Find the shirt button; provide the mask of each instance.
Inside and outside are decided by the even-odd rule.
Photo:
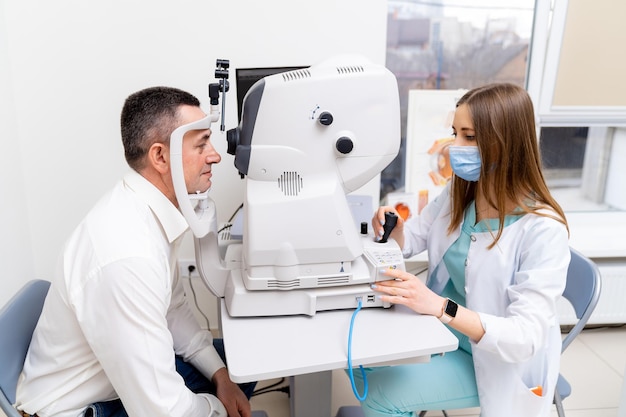
[[[473,235],[470,235],[470,238],[472,242],[474,242],[478,239],[476,239],[475,235],[471,234]]]

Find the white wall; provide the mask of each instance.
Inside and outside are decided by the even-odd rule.
[[[0,263],[2,270],[0,277],[0,305],[21,286],[25,277],[34,277],[33,255],[30,243],[30,229],[26,212],[27,202],[22,170],[20,146],[13,95],[11,73],[5,71],[9,64],[6,37],[0,31],[0,145],[0,237]],[[4,3],[0,0],[0,16],[5,16],[4,10]],[[0,30],[5,26],[0,21]]]
[[[236,123],[236,102],[234,72],[235,67],[310,65],[337,53],[359,53],[380,64],[385,61],[386,2],[378,0],[319,0],[312,2],[293,0],[166,1],[110,0],[106,1],[56,0],[0,0],[0,136],[2,140],[0,171],[0,223],[3,238],[0,255],[3,272],[0,281],[0,306],[26,281],[34,277],[50,278],[64,240],[97,199],[127,171],[119,133],[119,115],[124,99],[132,92],[152,85],[168,85],[190,91],[208,106],[207,84],[212,81],[216,58],[231,60],[231,91],[228,96],[226,126],[231,129]],[[214,169],[213,198],[217,201],[220,220],[226,220],[241,202],[242,183],[226,150],[225,135],[215,128],[213,140],[224,161]],[[187,244],[183,257],[192,258],[191,246]]]

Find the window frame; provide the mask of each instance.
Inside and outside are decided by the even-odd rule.
[[[615,129],[626,127],[626,107],[618,106],[552,106],[558,72],[561,46],[564,34],[569,0],[536,0],[527,76],[527,90],[535,105],[538,138],[542,127],[584,126],[595,130],[595,134],[602,143],[595,147],[606,150],[606,146],[610,146]],[[618,225],[626,224],[626,211],[572,211],[566,210],[570,234],[570,245],[588,256],[598,259],[624,258],[626,251],[626,240],[622,239],[624,228]],[[586,152],[583,167],[583,182],[582,191],[588,193],[607,181],[607,170],[591,173],[587,158],[594,157]],[[595,195],[595,198],[603,198],[603,192]]]
[[[528,65],[527,90],[535,103],[538,128],[543,127],[576,126],[597,126],[626,127],[626,106],[573,106],[553,105],[552,101],[554,96],[558,73],[561,47],[563,40],[566,22],[569,0],[535,0],[535,12],[531,42],[531,51]]]

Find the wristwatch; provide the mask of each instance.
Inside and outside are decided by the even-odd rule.
[[[454,301],[448,298],[447,298],[445,303],[442,309],[442,314],[439,318],[445,325],[451,322],[454,317],[455,319],[457,312],[458,308],[458,304]]]

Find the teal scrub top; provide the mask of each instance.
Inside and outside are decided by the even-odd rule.
[[[464,219],[460,236],[450,247],[444,255],[443,260],[451,278],[440,295],[453,300],[459,305],[466,306],[465,279],[465,266],[471,240],[471,235],[475,233],[480,233],[498,230],[499,224],[499,219],[484,219],[476,224],[476,215],[475,202],[472,202],[465,211]],[[468,337],[454,329],[450,328],[452,332],[459,340],[459,348],[471,354],[471,346]],[[522,215],[509,215],[505,216],[504,223],[505,228],[521,218]]]

